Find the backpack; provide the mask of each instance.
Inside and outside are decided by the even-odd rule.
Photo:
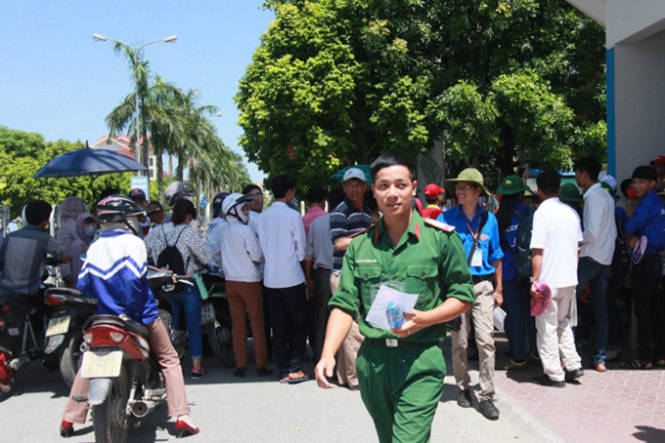
[[[187,264],[183,259],[182,255],[176,246],[182,234],[186,227],[184,227],[178,235],[173,245],[169,245],[165,232],[163,229],[164,240],[166,247],[160,253],[157,258],[157,267],[168,269],[176,274],[183,275],[186,273],[186,266]],[[184,283],[178,283],[174,286],[171,285],[163,287],[162,289],[168,292],[181,292],[184,288]]]
[[[534,210],[528,207],[528,211],[522,212],[515,210],[514,213],[517,217],[519,221],[516,243],[516,248],[513,258],[513,262],[519,279],[529,278],[532,274],[531,253],[531,249],[530,247],[533,223]]]
[[[615,247],[611,264],[612,276],[615,280],[619,280],[625,276],[629,272],[631,263],[631,252],[622,234],[623,230],[623,224],[619,219],[615,217],[617,228],[617,236],[615,242]]]

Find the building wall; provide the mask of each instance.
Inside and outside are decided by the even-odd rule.
[[[620,42],[625,42],[638,41],[646,36],[655,34],[665,29],[665,1],[661,0],[606,0],[605,10],[606,44],[608,49]]]
[[[616,175],[619,180],[630,177],[634,168],[639,165],[646,164],[659,154],[665,154],[665,125],[663,119],[665,103],[665,32],[660,32],[644,40],[633,43],[621,43],[614,46],[614,91],[608,90],[608,117],[610,117],[611,106],[610,101],[612,91],[614,95],[614,103],[616,143]],[[608,124],[608,136],[612,136]],[[607,146],[611,148],[611,139]],[[608,70],[612,68],[608,65]]]

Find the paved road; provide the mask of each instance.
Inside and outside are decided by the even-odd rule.
[[[188,398],[193,407],[192,415],[202,429],[201,434],[184,440],[194,442],[372,442],[378,441],[371,420],[362,403],[359,392],[339,388],[320,390],[313,381],[292,385],[279,384],[274,378],[269,380],[254,376],[252,367],[244,379],[235,378],[229,369],[214,368],[213,360],[207,360],[208,376],[199,380],[186,379]],[[57,431],[67,392],[57,372],[49,372],[37,363],[31,363],[18,374],[16,389],[12,396],[0,400],[0,414],[3,428],[0,441],[50,442],[62,440]],[[491,423],[475,410],[458,408],[455,401],[456,389],[451,375],[446,378],[444,397],[439,406],[432,430],[432,441],[474,442],[479,441],[553,441],[557,440],[546,428],[531,420],[522,408],[500,393],[498,405],[502,412],[500,420]],[[142,425],[130,433],[130,442],[174,441],[173,424],[167,424],[166,407],[164,406],[152,413]],[[88,422],[69,442],[94,442],[92,426]],[[471,380],[478,379],[474,372]]]

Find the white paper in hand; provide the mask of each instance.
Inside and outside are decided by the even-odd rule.
[[[418,294],[411,294],[396,290],[385,285],[382,285],[379,290],[374,300],[366,317],[366,321],[375,327],[386,330],[390,330],[386,315],[387,306],[390,301],[394,302],[405,313],[411,313],[418,298]]]

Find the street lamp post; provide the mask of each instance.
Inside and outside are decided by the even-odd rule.
[[[175,42],[178,39],[176,35],[169,36],[164,38],[143,43],[137,48],[133,48],[128,44],[122,41],[95,33],[92,36],[95,41],[112,41],[124,47],[133,59],[135,66],[138,66],[139,56],[144,47],[153,44],[162,42],[167,43]],[[140,127],[140,114],[139,91],[139,82],[137,76],[136,83],[135,92],[136,132],[135,148],[136,152],[136,160],[141,164]],[[146,157],[146,160],[145,166],[149,167]]]

